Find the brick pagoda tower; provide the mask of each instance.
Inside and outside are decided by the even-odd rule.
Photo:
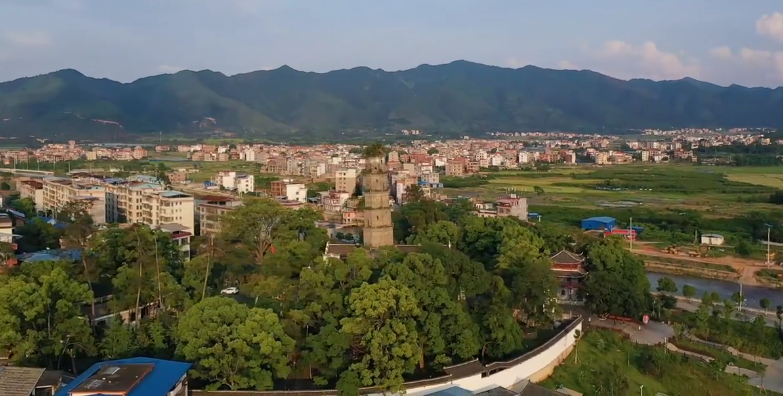
[[[391,208],[389,203],[390,187],[383,152],[377,152],[380,147],[375,147],[376,150],[369,150],[366,156],[366,162],[365,169],[362,173],[362,189],[364,200],[364,217],[363,238],[364,246],[371,248],[394,245],[393,228],[391,217]]]

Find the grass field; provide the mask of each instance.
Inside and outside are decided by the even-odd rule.
[[[572,352],[565,362],[556,368],[553,375],[541,384],[553,390],[559,385],[582,392],[586,395],[640,395],[655,395],[660,392],[668,395],[713,396],[756,395],[759,390],[747,384],[744,378],[723,372],[720,364],[709,365],[699,360],[689,359],[678,354],[666,353],[660,348],[636,345],[622,338],[616,333],[608,331],[588,331],[579,343],[577,352]],[[574,353],[578,354],[578,362],[574,362]]]

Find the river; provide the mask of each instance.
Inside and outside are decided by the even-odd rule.
[[[678,294],[681,294],[683,285],[687,284],[695,287],[697,291],[696,298],[700,298],[705,291],[717,292],[722,299],[729,299],[731,295],[739,291],[740,287],[739,283],[728,281],[667,274],[663,274],[648,272],[647,275],[653,290],[657,287],[657,282],[659,278],[667,277],[673,280],[676,284],[678,288]],[[742,285],[742,291],[744,296],[747,300],[747,306],[755,308],[759,308],[759,301],[763,298],[769,299],[773,308],[779,305],[783,305],[783,290],[763,287]]]

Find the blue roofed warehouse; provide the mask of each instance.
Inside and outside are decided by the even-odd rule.
[[[603,231],[609,231],[613,230],[616,226],[616,219],[610,217],[602,216],[600,217],[593,217],[582,220],[581,224],[583,230],[588,231],[596,230]]]

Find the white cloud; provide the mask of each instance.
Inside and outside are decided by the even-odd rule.
[[[710,50],[710,54],[714,57],[722,59],[730,59],[733,55],[733,54],[730,48],[726,46],[720,46],[722,47],[717,47]]]
[[[516,58],[511,58],[506,60],[506,66],[513,68],[521,68],[525,66],[529,65],[532,63]]]
[[[558,62],[558,67],[559,69],[570,70],[578,70],[579,68],[573,63],[569,61],[565,60]]]
[[[13,45],[23,47],[42,47],[51,45],[51,41],[48,35],[42,32],[31,32],[27,33],[17,32],[7,32],[2,36],[5,40]]]
[[[639,77],[645,77],[655,79],[677,79],[685,77],[697,77],[702,73],[697,60],[690,58],[683,52],[668,52],[661,49],[653,42],[649,41],[637,46],[620,40],[612,40],[604,43],[599,50],[591,50],[597,62],[602,64],[602,68],[607,69],[610,74],[617,75],[624,78]]]
[[[770,37],[776,40],[783,42],[783,13],[777,12],[764,15],[756,21],[756,30],[758,34]]]
[[[162,73],[172,74],[187,69],[185,68],[176,66],[166,65],[159,65],[158,67],[158,71]]]

